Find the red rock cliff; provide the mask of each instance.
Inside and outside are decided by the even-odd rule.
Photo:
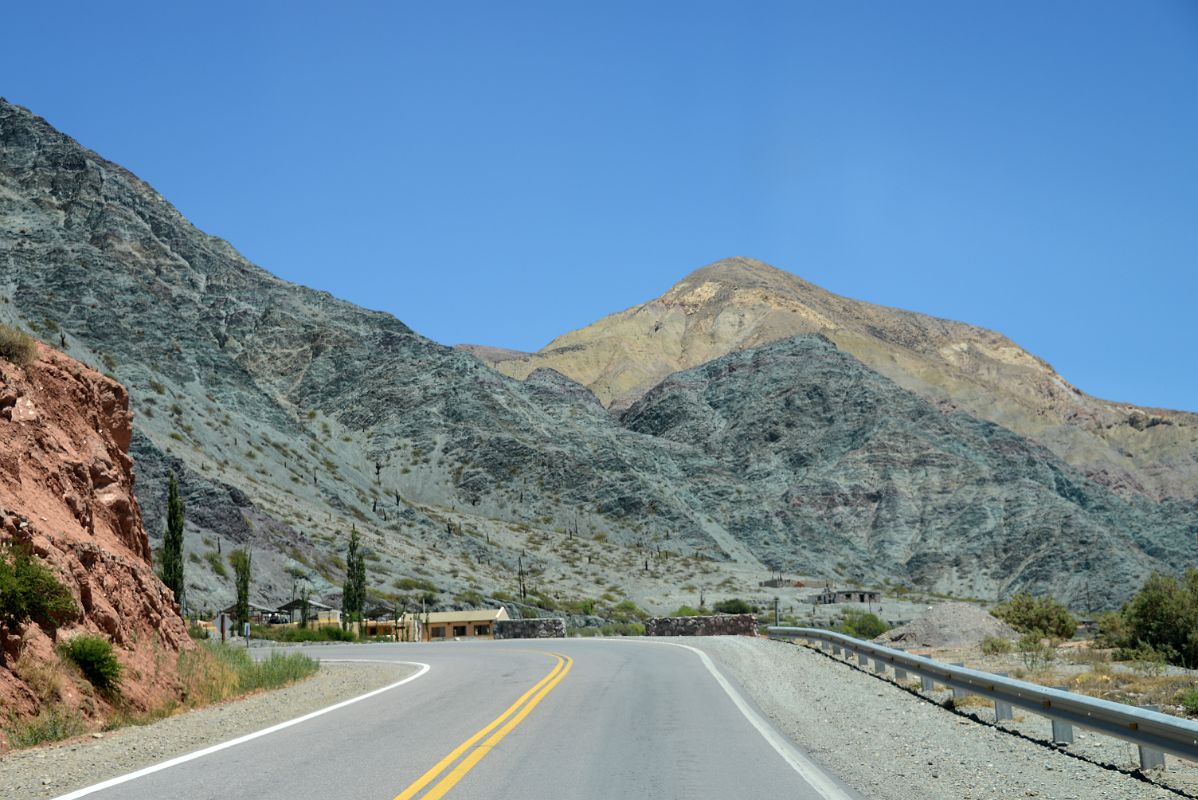
[[[33,622],[16,631],[0,631],[0,707],[20,718],[36,714],[45,703],[63,703],[93,720],[103,719],[112,708],[60,666],[53,644],[80,632],[100,633],[111,639],[124,668],[121,695],[130,710],[143,712],[179,695],[176,661],[179,650],[192,646],[172,594],[153,572],[147,537],[133,492],[132,462],[127,454],[132,422],[126,389],[118,383],[41,344],[37,360],[23,368],[0,358],[0,541],[21,541],[48,566],[75,597],[80,614],[56,631],[45,631]]]

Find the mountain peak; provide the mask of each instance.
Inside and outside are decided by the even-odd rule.
[[[739,292],[750,292],[758,298],[768,297],[772,303],[799,302],[823,290],[795,275],[753,258],[734,256],[711,263],[690,273],[668,290],[659,300],[668,306],[684,306],[692,311],[700,307],[722,307]]]
[[[742,256],[734,256],[719,260],[695,270],[687,275],[670,290],[671,293],[684,287],[691,288],[707,283],[717,283],[733,288],[758,288],[769,289],[796,282],[807,283],[796,276],[759,260]]]

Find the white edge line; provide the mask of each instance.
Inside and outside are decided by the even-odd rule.
[[[275,725],[196,751],[59,796],[53,800],[73,800],[212,754],[276,732],[369,698],[411,682],[424,675],[432,668],[424,662],[398,661],[382,661],[366,659],[321,659],[330,662],[363,662],[387,664],[401,664],[419,667],[416,673],[394,683]]]
[[[630,639],[607,639],[607,641],[624,641],[634,644],[651,644],[677,647],[690,651],[698,656],[706,668],[742,714],[770,745],[807,784],[826,800],[853,800],[854,796],[847,792],[753,709],[714,664],[708,654],[692,646],[679,643],[654,641],[637,641]]]

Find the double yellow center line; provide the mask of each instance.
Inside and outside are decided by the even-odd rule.
[[[556,664],[550,672],[493,721],[467,739],[397,796],[394,800],[410,800],[415,797],[452,765],[457,764],[423,795],[422,800],[438,800],[454,787],[487,753],[528,716],[531,712],[566,675],[572,667],[573,660],[567,656],[551,653],[556,659]]]

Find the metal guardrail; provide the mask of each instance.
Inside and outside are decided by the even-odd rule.
[[[1164,766],[1164,754],[1168,753],[1192,761],[1198,761],[1198,723],[1157,712],[1038,685],[1000,675],[948,664],[830,631],[819,629],[772,626],[768,628],[770,638],[816,642],[835,655],[856,655],[860,666],[867,666],[872,659],[874,672],[881,673],[888,668],[893,670],[897,681],[904,681],[912,674],[920,677],[923,689],[928,691],[938,683],[952,689],[955,696],[978,695],[994,701],[997,720],[1012,719],[1011,707],[1018,707],[1052,720],[1054,743],[1073,742],[1072,726],[1082,727],[1125,740],[1138,746],[1142,770]]]

